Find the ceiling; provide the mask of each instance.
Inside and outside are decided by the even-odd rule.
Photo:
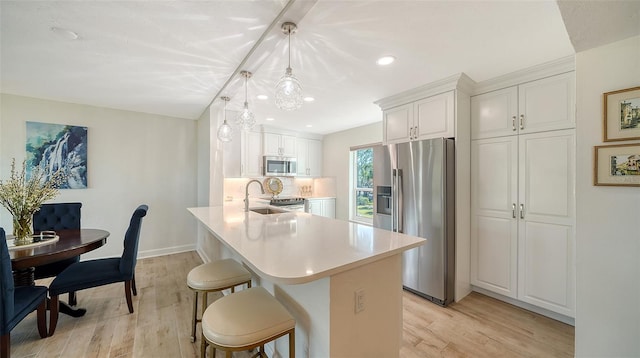
[[[217,96],[232,96],[228,109],[240,109],[244,100],[243,81],[237,73],[244,69],[255,73],[248,83],[249,104],[259,123],[299,131],[326,134],[382,120],[380,110],[373,101],[462,72],[478,82],[617,40],[640,34],[640,1],[433,1],[329,1],[323,0],[191,1],[0,1],[0,92],[12,94],[197,120]],[[291,68],[302,83],[305,95],[316,98],[297,111],[283,112],[273,104],[273,88],[287,66],[288,38],[279,30],[283,21],[296,21],[299,30],[291,37]],[[396,56],[396,63],[386,67],[376,66],[376,58],[387,54]],[[258,93],[270,96],[268,100],[256,100]]]

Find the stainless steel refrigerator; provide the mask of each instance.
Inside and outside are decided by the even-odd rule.
[[[373,151],[374,173],[374,226],[427,239],[426,243],[419,247],[406,251],[403,255],[403,284],[405,289],[420,295],[440,305],[445,306],[453,301],[455,258],[455,169],[454,143],[452,139],[439,138],[427,140],[396,144],[376,146]]]

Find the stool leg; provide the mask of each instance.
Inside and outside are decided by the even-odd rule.
[[[294,358],[295,356],[295,328],[291,330],[291,331],[288,338],[289,338],[289,356],[290,358]]]
[[[201,337],[201,353],[200,357],[203,358],[207,357],[205,356],[206,352],[207,342],[204,336],[204,334],[202,334]]]
[[[198,291],[194,291],[193,314],[192,317],[192,326],[191,343],[195,342],[196,334],[197,315],[197,311]]]
[[[208,305],[208,293],[209,292],[205,291],[203,292],[202,293],[202,303],[201,318],[201,320]]]

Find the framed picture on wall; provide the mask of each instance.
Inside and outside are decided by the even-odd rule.
[[[61,183],[60,189],[87,189],[87,127],[26,121],[26,149],[27,169],[29,173],[31,168],[39,166],[49,173],[53,172],[59,169],[63,169],[67,176],[65,182]]]
[[[640,139],[640,87],[635,87],[626,89],[609,92],[603,94],[604,128],[604,142]]]
[[[594,165],[594,185],[599,186],[640,186],[640,143],[636,144],[630,144],[599,146],[595,146]]]

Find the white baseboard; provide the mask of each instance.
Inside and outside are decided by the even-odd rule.
[[[187,245],[184,245],[152,250],[139,251],[137,258],[140,259],[167,255],[185,252],[189,251],[193,251],[197,248],[195,244],[191,244]]]
[[[524,309],[553,319],[575,327],[575,318],[567,316],[539,307],[508,297],[498,294],[482,288],[478,287],[472,285],[472,291],[474,291],[485,295],[505,302]]]
[[[196,250],[197,254],[199,255],[203,262],[204,263],[208,263],[212,261],[208,256],[202,249],[203,248],[199,247]]]

